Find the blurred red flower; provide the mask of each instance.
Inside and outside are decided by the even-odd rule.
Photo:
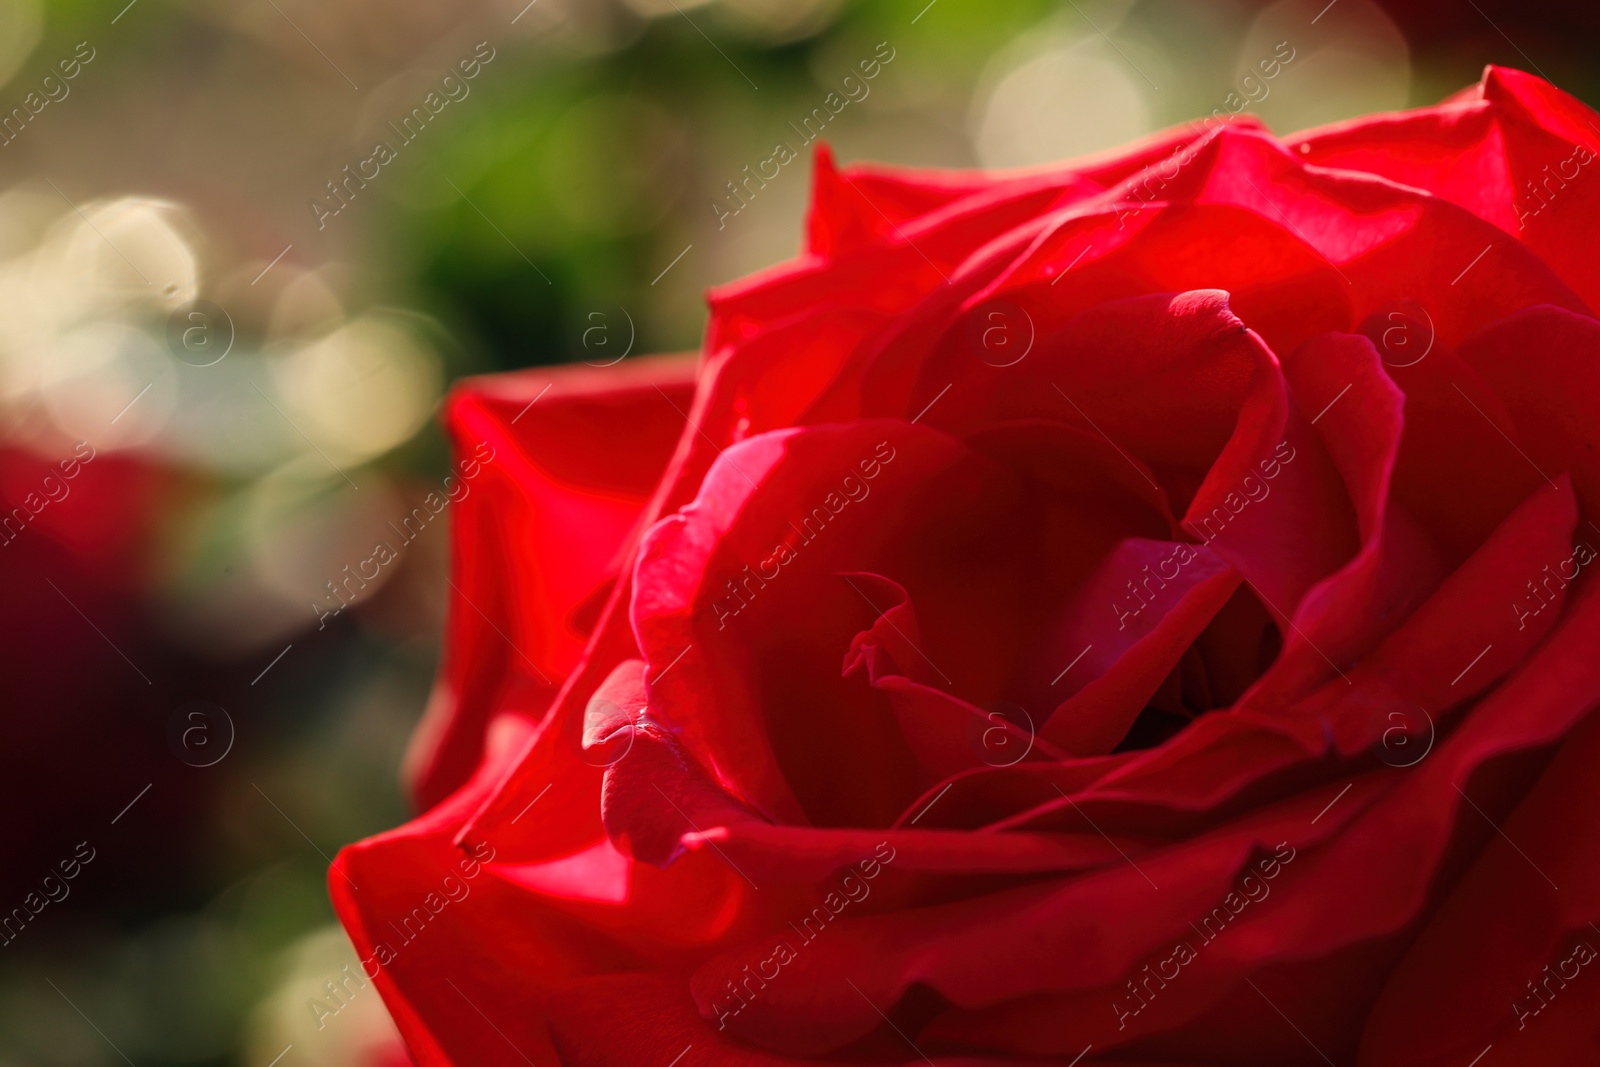
[[[0,677],[9,705],[7,743],[0,747],[0,806],[13,813],[40,812],[42,817],[10,819],[1,838],[7,858],[0,916],[14,919],[1,936],[8,944],[59,899],[116,889],[124,904],[138,901],[135,885],[170,884],[191,827],[175,813],[187,810],[198,781],[167,747],[166,721],[175,704],[170,684],[180,657],[152,636],[148,615],[149,543],[174,480],[167,469],[137,456],[99,452],[85,441],[51,459],[17,447],[0,449],[0,583],[6,591],[7,610],[0,614]],[[82,878],[63,883],[63,865],[82,841],[94,856]],[[145,786],[164,783],[139,814],[110,822]]]

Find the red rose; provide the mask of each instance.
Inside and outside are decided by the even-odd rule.
[[[785,1063],[1439,1065],[1600,1063],[1600,721],[1600,604],[1587,571],[1599,545],[1600,433],[1600,181],[1595,114],[1530,75],[1491,68],[1480,86],[1431,109],[1363,120],[1281,141],[1247,119],[1190,126],[1097,161],[1013,177],[835,169],[821,153],[805,255],[717,294],[699,372],[675,362],[514,375],[466,385],[448,411],[459,454],[482,463],[458,515],[451,634],[417,764],[422,817],[343,852],[330,883],[340,912],[419,1064],[774,1065]]]

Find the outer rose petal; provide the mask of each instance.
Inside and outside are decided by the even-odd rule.
[[[553,995],[585,978],[638,966],[640,962],[725,936],[744,901],[745,885],[718,857],[688,856],[666,873],[628,860],[599,837],[547,863],[516,863],[513,856],[530,848],[512,837],[560,837],[573,831],[559,811],[565,798],[549,795],[495,843],[481,842],[469,851],[452,843],[466,817],[495,789],[534,731],[526,717],[512,713],[496,717],[487,734],[484,761],[472,779],[438,806],[403,827],[341,850],[328,880],[335,907],[419,1067],[456,1067],[555,1061],[548,1026]],[[592,771],[594,787],[587,794],[588,810],[599,815],[598,771]],[[569,796],[583,792],[574,781],[559,783]]]
[[[1490,66],[1474,89],[1433,108],[1355,120],[1299,135],[1289,141],[1310,163],[1377,174],[1403,184],[1420,188],[1464,207],[1522,241],[1557,271],[1591,308],[1600,306],[1600,274],[1591,251],[1600,232],[1600,182],[1586,180],[1600,152],[1600,116],[1540,79],[1516,70]]]
[[[804,1067],[817,1061],[775,1055],[741,1044],[698,1017],[680,982],[673,977],[657,975],[617,975],[576,988],[560,1000],[560,1016],[553,1026],[564,1064],[574,1067],[631,1067],[652,1062],[682,1043],[702,1067]],[[927,1058],[898,1038],[876,1043],[871,1062],[888,1067],[916,1067],[930,1063],[937,1067],[1059,1067],[1060,1061],[1010,1057],[992,1058],[979,1055],[936,1055]],[[1081,1060],[1075,1067],[1198,1067],[1182,1061],[1122,1060],[1106,1061],[1095,1057]]]
[[[481,867],[471,884],[457,865],[464,861],[477,862],[476,856],[455,848],[450,842],[451,830],[473,803],[491,788],[530,725],[520,716],[504,716],[485,740],[485,759],[474,778],[454,796],[406,826],[341,850],[329,875],[329,888],[337,911],[360,956],[362,969],[375,983],[419,1067],[453,1067],[459,1063],[496,1063],[503,1053],[491,1042],[492,1032],[479,1033],[462,1026],[464,1001],[452,1005],[442,994],[450,989],[438,980],[446,974],[491,975],[524,962],[503,938],[486,942],[479,932],[493,917],[495,901],[485,907],[485,888],[494,893]],[[441,894],[447,874],[470,888],[468,897],[441,908],[439,916],[417,928],[413,919],[414,941],[408,943],[393,922],[410,917],[414,908],[424,907],[427,893]],[[547,1046],[541,1049],[519,1031],[527,1055],[554,1054]],[[479,982],[468,981],[473,995],[484,996]],[[538,966],[552,970],[550,959],[541,952]],[[379,967],[379,944],[386,946]]]
[[[429,708],[408,755],[408,769],[418,806],[426,810],[467,779],[482,756],[481,741],[490,714],[510,706],[537,718],[582,650],[588,622],[580,617],[586,603],[604,592],[683,427],[678,408],[686,407],[696,374],[692,356],[632,360],[603,370],[571,367],[476,379],[457,387],[447,402],[446,423],[461,461],[455,475],[466,494],[453,504],[451,604],[444,663]]]
[[[1600,778],[1593,771],[1600,754],[1600,717],[1592,713],[1562,746],[1553,763],[1500,829],[1400,963],[1368,1020],[1361,1058],[1363,1067],[1431,1066],[1469,1059],[1491,1043],[1513,1062],[1536,1063],[1544,1067],[1578,1067],[1600,1058],[1600,982],[1594,972],[1600,947],[1600,803]],[[1588,964],[1570,964],[1573,945],[1587,945]]]
[[[828,258],[842,251],[877,244],[897,227],[974,194],[992,189],[993,179],[981,174],[954,174],[943,171],[920,173],[855,166],[839,172],[826,143],[819,143],[814,156],[812,204],[808,215],[807,252]]]
[[[1023,202],[1060,209],[1110,189],[1137,172],[1168,157],[1200,136],[1192,124],[1157,133],[1132,146],[1054,166],[998,176],[987,172],[920,171],[856,165],[838,171],[826,143],[819,143],[815,156],[813,200],[808,220],[808,252],[829,258],[892,241],[904,228],[931,225],[956,214],[968,217],[968,227],[979,243],[1004,226],[997,214]],[[1240,116],[1236,121],[1239,128],[1261,128],[1254,116]]]

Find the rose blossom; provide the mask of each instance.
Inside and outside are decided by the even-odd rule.
[[[804,254],[716,293],[702,357],[487,377],[457,389],[446,417],[460,455],[487,443],[496,457],[454,519],[454,589],[444,667],[411,760],[418,819],[342,852],[330,883],[339,911],[419,1065],[980,1064],[1426,1064],[1597,1063],[1600,974],[1583,964],[1600,942],[1600,723],[1600,606],[1582,562],[1594,558],[1600,412],[1600,179],[1587,165],[1600,141],[1595,114],[1533,76],[1492,67],[1479,85],[1429,109],[1362,119],[1280,141],[1248,118],[1176,130],[1098,159],[1009,176],[847,169],[820,153]],[[443,906],[430,889],[463,858],[492,849],[469,899]]]

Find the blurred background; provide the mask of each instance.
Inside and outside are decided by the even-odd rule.
[[[0,597],[0,805],[0,1065],[404,1065],[376,991],[329,991],[353,956],[326,900],[326,863],[341,845],[407,819],[397,766],[428,691],[442,626],[448,529],[435,522],[371,575],[372,546],[439,484],[449,459],[432,417],[444,389],[460,375],[696,347],[704,322],[703,289],[796,254],[819,115],[839,160],[1005,169],[1097,150],[1214,110],[1248,106],[1280,133],[1368,112],[1432,102],[1474,81],[1489,61],[1535,71],[1592,103],[1600,96],[1600,10],[1585,0],[1279,0],[1016,0],[454,0],[0,0]],[[745,185],[746,167],[779,175]]]

